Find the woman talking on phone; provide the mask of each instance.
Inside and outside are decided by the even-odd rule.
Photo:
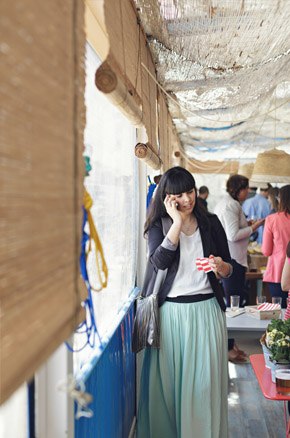
[[[174,167],[165,172],[161,179],[153,201],[150,207],[145,225],[145,234],[148,238],[149,260],[153,270],[167,270],[166,276],[158,294],[161,330],[160,349],[146,349],[143,363],[138,414],[137,438],[190,438],[194,437],[211,438],[227,438],[227,386],[228,382],[227,363],[227,333],[225,319],[223,294],[218,278],[231,276],[232,269],[227,241],[223,228],[217,217],[200,209],[196,200],[197,195],[194,177],[182,167]],[[197,269],[196,259],[205,257],[211,270],[207,273]]]

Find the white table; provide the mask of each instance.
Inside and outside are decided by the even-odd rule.
[[[261,346],[259,341],[262,335],[265,331],[267,327],[271,320],[261,320],[257,319],[252,316],[248,315],[246,312],[237,316],[231,318],[226,316],[226,321],[228,332],[228,337],[235,339],[240,348],[244,349],[248,354],[261,353]]]
[[[234,317],[226,317],[226,320],[228,331],[233,332],[238,331],[255,333],[257,332],[262,334],[264,332],[271,320],[261,320],[254,317],[245,313],[239,315]]]

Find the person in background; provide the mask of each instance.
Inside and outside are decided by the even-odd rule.
[[[246,351],[241,350],[237,345],[234,338],[229,338],[228,341],[228,359],[230,362],[242,364],[248,362],[248,355],[244,352]]]
[[[290,242],[289,240],[286,250],[286,256],[285,261],[282,272],[281,281],[281,287],[283,291],[288,291],[288,301],[286,310],[284,315],[284,319],[286,320],[290,318]],[[288,405],[288,411],[289,409],[289,403]]]
[[[186,169],[176,166],[166,171],[161,179],[148,212],[144,234],[148,237],[149,257],[149,269],[144,280],[151,275],[153,270],[167,270],[165,279],[158,293],[158,299],[160,310],[160,349],[146,348],[144,357],[140,385],[140,396],[137,420],[137,438],[188,438],[193,436],[205,438],[224,438],[228,437],[227,422],[228,362],[227,351],[227,332],[225,318],[225,305],[223,299],[223,292],[217,277],[224,277],[231,275],[232,269],[226,235],[220,222],[216,216],[201,209],[197,202],[197,194],[194,177]],[[214,272],[206,272],[198,270],[195,261],[201,257],[206,257]]]
[[[151,180],[149,175],[148,177],[149,185],[147,194],[146,203],[146,208],[148,209],[149,206],[151,201],[154,196],[154,195],[156,188],[158,185],[162,175],[157,175],[153,177],[154,184]]]
[[[199,188],[198,201],[202,207],[204,207],[205,210],[208,211],[207,199],[209,195],[209,191],[208,187],[204,186],[202,186]]]
[[[287,295],[282,291],[281,282],[282,271],[285,259],[286,248],[290,238],[290,185],[285,185],[280,190],[279,198],[280,197],[278,212],[270,215],[266,218],[262,246],[262,253],[268,257],[266,270],[263,276],[263,282],[267,282],[269,287],[271,297],[278,296],[282,297],[282,307],[286,309],[286,301]]]
[[[242,205],[249,199],[255,196],[257,191],[257,187],[253,186],[251,186],[250,185],[249,190],[246,200],[242,203]],[[258,230],[255,231],[255,232],[251,234],[250,239],[250,241],[256,241],[258,237]],[[250,224],[254,222],[253,220],[248,220],[248,224]]]
[[[277,187],[270,187],[268,191],[268,202],[269,200],[271,211],[270,209],[270,214],[275,213],[278,211],[279,199],[279,188]]]
[[[281,286],[283,291],[290,291],[290,242],[289,240],[286,250],[286,256],[282,272],[281,281]]]
[[[261,193],[258,193],[253,197],[249,199],[246,199],[242,206],[243,211],[247,218],[247,220],[251,220],[254,221],[258,219],[262,219],[267,217],[271,213],[271,208],[270,204],[268,200],[268,195],[269,185],[259,189]],[[256,241],[260,244],[262,243],[263,231],[264,228],[263,225],[257,230],[258,233]]]
[[[248,224],[244,214],[240,203],[247,198],[249,179],[241,175],[236,174],[229,177],[226,185],[227,189],[227,193],[216,206],[214,212],[219,218],[223,226],[226,233],[233,266],[233,273],[231,277],[226,279],[222,279],[222,282],[225,294],[227,306],[230,307],[230,295],[240,295],[240,305],[244,306],[244,293],[245,275],[247,267],[247,249],[250,235],[264,223],[264,219],[258,220],[251,225]]]
[[[251,186],[250,185],[249,190],[246,200],[251,198],[255,196],[257,191],[257,187]]]
[[[162,176],[161,174],[154,176],[153,181],[154,179],[154,183],[156,184],[156,187],[159,183]]]

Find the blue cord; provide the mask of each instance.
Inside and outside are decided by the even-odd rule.
[[[97,334],[100,343],[101,345],[101,339],[97,329],[94,312],[91,287],[89,279],[87,270],[86,257],[86,245],[90,238],[88,233],[85,232],[85,226],[87,222],[87,213],[84,207],[83,208],[82,238],[81,243],[80,266],[81,275],[87,287],[88,295],[86,299],[83,303],[86,313],[86,319],[79,325],[75,331],[76,334],[82,334],[86,333],[87,339],[85,343],[81,348],[76,350],[67,342],[65,342],[68,349],[72,352],[81,352],[88,344],[91,348],[95,348],[95,338]]]

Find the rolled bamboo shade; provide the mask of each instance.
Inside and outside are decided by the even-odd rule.
[[[257,182],[290,183],[290,155],[283,151],[273,149],[260,154],[258,154],[254,167],[252,176],[252,180]]]
[[[224,162],[214,161],[207,161],[203,162],[198,160],[191,159],[187,161],[186,168],[190,171],[194,173],[199,173],[230,174],[236,174],[238,170],[239,163],[236,161],[228,161]]]
[[[109,42],[109,38],[106,27],[105,23],[104,10],[104,4],[105,0],[85,0],[85,29],[88,42],[89,42],[94,49],[101,60],[104,61],[108,55],[110,46]]]
[[[162,163],[160,159],[156,153],[153,150],[149,143],[146,144],[142,143],[137,143],[135,147],[135,156],[145,162],[148,166],[156,170],[160,169]]]
[[[128,83],[126,78],[121,79],[121,73],[117,74],[118,69],[116,66],[116,62],[113,61],[110,55],[97,70],[95,76],[95,83],[98,89],[109,96],[110,101],[129,119],[134,126],[138,127],[142,126],[142,109],[141,100],[132,85]],[[110,65],[115,65],[114,70]]]
[[[157,154],[157,115],[156,106],[157,95],[156,84],[150,79],[148,74],[142,66],[142,62],[152,74],[156,76],[151,54],[146,44],[146,40],[142,30],[137,22],[136,12],[133,3],[129,0],[106,0],[104,7],[104,11],[105,21],[110,43],[110,50],[107,58],[107,62],[118,77],[118,81],[122,81],[125,87],[136,101],[136,107],[139,108],[139,102],[142,102],[142,124],[145,126],[149,143]],[[123,102],[123,110],[126,111],[127,107],[127,103],[131,100],[129,98]],[[128,108],[128,117],[131,121],[131,108]],[[134,106],[131,102],[128,106]]]
[[[168,113],[166,103],[163,94],[158,90],[157,100],[158,104],[158,135],[160,148],[160,152],[162,163],[162,171],[167,170],[170,166],[170,154],[171,144],[170,133],[168,127]]]
[[[105,44],[109,46],[108,53],[101,57],[103,63],[96,72],[96,85],[108,98],[114,105],[118,106],[122,113],[137,127],[144,126],[147,134],[148,142],[155,153],[159,155],[159,151],[165,169],[171,166],[172,156],[170,151],[171,139],[175,137],[173,124],[164,97],[159,114],[157,108],[157,85],[147,71],[156,78],[155,66],[146,42],[146,38],[138,22],[134,3],[130,0],[109,0],[97,2],[93,0],[85,0],[87,8],[86,17],[86,27],[88,34],[88,39],[99,55],[101,50],[97,33],[102,39],[105,34],[107,39]],[[95,20],[96,26],[91,25]]]
[[[254,163],[248,163],[241,165],[240,163],[238,170],[238,172],[237,173],[246,177],[250,180],[251,178],[254,166]]]
[[[81,295],[84,291],[80,280],[78,264],[80,239],[83,173],[84,83],[83,59],[85,46],[83,2],[69,0],[44,2],[16,0],[2,4],[2,14],[7,18],[2,22],[3,46],[8,49],[2,54],[1,80],[2,84],[1,101],[4,116],[1,120],[1,207],[2,229],[0,240],[1,290],[0,294],[1,356],[0,387],[1,403],[8,398],[19,385],[33,376],[35,371],[74,330],[80,309]],[[19,35],[19,29],[25,37]]]
[[[158,134],[160,149],[160,155],[162,162],[162,173],[174,165],[178,165],[182,163],[179,157],[178,158],[174,156],[174,151],[179,150],[180,146],[180,142],[176,132],[176,128],[173,124],[172,119],[168,111],[168,110],[164,95],[159,89],[158,92]]]

